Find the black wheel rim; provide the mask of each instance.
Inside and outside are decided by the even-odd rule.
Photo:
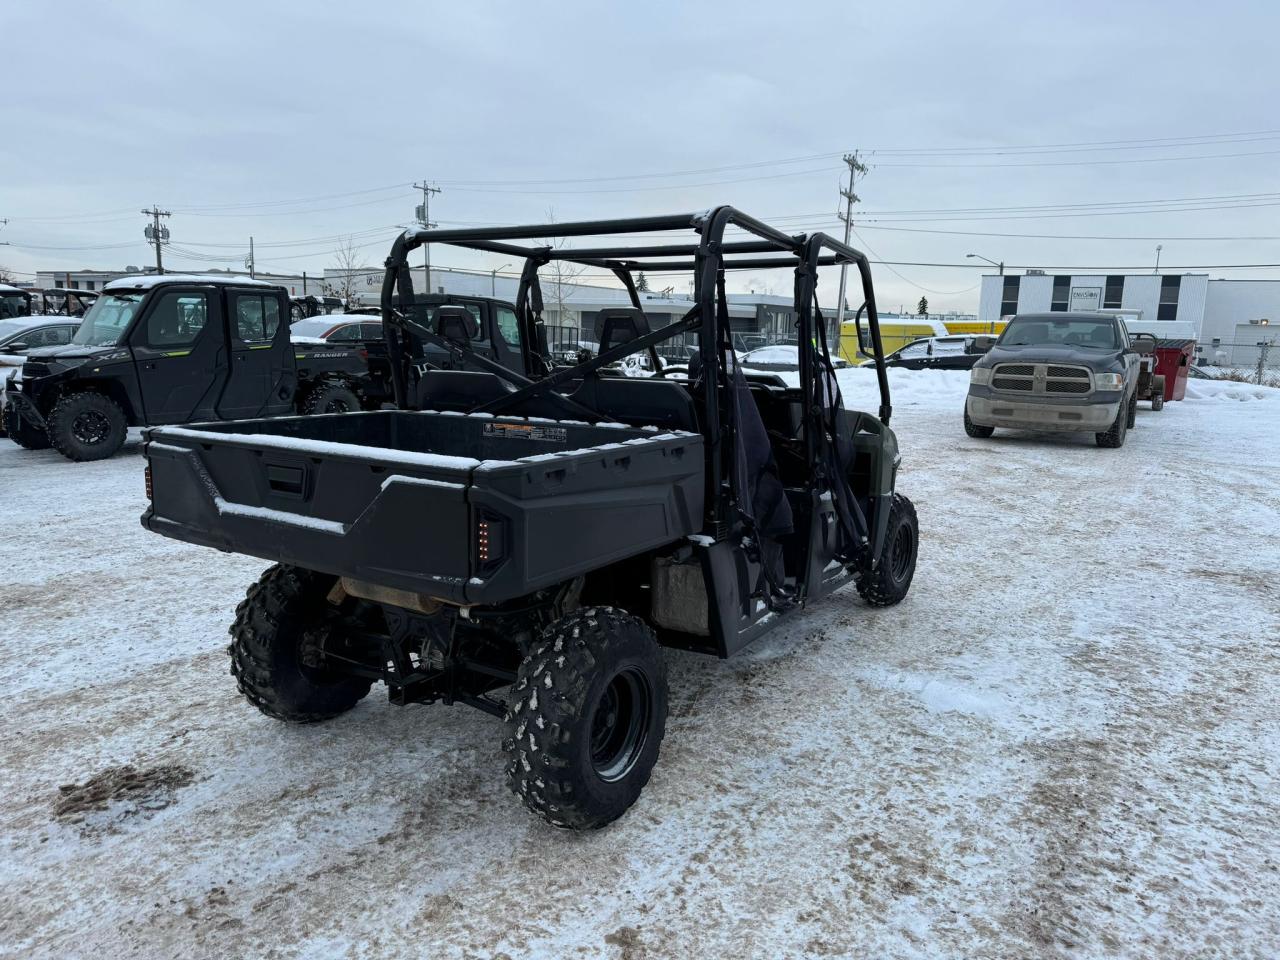
[[[106,416],[96,411],[85,411],[75,417],[72,424],[72,433],[75,438],[84,444],[93,445],[103,442],[106,438],[110,431],[110,422]]]
[[[913,556],[913,537],[910,528],[904,524],[898,527],[892,545],[890,557],[890,573],[896,583],[903,582],[910,568]]]
[[[625,778],[634,768],[647,740],[652,712],[652,696],[647,677],[637,668],[627,668],[613,677],[596,705],[591,724],[591,763],[596,774],[605,782],[615,782]]]

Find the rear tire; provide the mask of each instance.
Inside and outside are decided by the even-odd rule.
[[[354,412],[362,409],[360,400],[356,393],[342,383],[331,382],[318,385],[309,393],[304,404],[303,413],[308,415],[317,414]]]
[[[41,450],[51,447],[47,432],[26,422],[21,416],[13,404],[5,404],[2,415],[3,427],[6,434],[17,444],[21,447],[28,450]]]
[[[369,692],[371,680],[342,674],[316,664],[318,647],[333,608],[326,600],[336,578],[300,568],[278,564],[267,569],[256,583],[249,587],[245,600],[239,604],[230,632],[234,642],[227,648],[232,660],[231,670],[241,694],[264,714],[275,719],[297,724],[324,721],[350,710]]]
[[[90,390],[65,395],[56,402],[47,419],[49,440],[57,451],[72,461],[85,462],[105,459],[116,453],[123,445],[127,435],[127,422],[124,412],[116,402],[103,394]]]
[[[617,819],[633,804],[648,781],[659,754],[668,708],[668,690],[664,657],[647,623],[616,608],[594,607],[575,611],[549,625],[521,664],[506,721],[507,778],[510,789],[521,797],[526,806],[554,826],[578,830],[597,829]]]
[[[1116,419],[1107,431],[1095,434],[1097,446],[1105,448],[1119,448],[1123,446],[1127,432],[1127,428],[1130,409],[1128,405],[1122,403],[1117,412]]]
[[[966,408],[964,415],[964,426],[966,434],[970,437],[983,439],[992,437],[995,427],[978,425],[973,422],[970,417]]]
[[[1161,411],[1165,403],[1162,390],[1152,397],[1151,406],[1152,411]]]
[[[913,580],[918,553],[918,518],[913,504],[906,496],[894,493],[892,500],[884,547],[879,562],[873,571],[863,573],[856,582],[856,588],[861,597],[872,607],[885,607],[895,605],[905,598]]]

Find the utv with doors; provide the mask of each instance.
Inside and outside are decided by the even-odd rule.
[[[865,255],[823,234],[790,236],[727,206],[697,214],[466,230],[410,230],[396,240],[388,260],[381,304],[397,409],[153,428],[146,432],[147,529],[173,538],[273,561],[239,606],[231,630],[231,670],[243,695],[267,716],[290,722],[320,722],[350,710],[380,680],[394,703],[464,703],[502,719],[507,783],[529,808],[556,826],[586,830],[608,824],[634,804],[658,758],[669,705],[662,645],[728,658],[802,608],[850,582],[873,607],[897,604],[909,591],[919,537],[914,506],[895,490],[899,458],[869,266]],[[476,351],[478,317],[464,306],[443,303],[424,316],[412,286],[408,255],[427,241],[523,260],[512,338],[524,361],[519,369]],[[742,369],[733,349],[724,281],[729,270],[792,270],[799,369],[792,382]],[[546,365],[539,269],[557,260],[613,272],[630,294],[632,308],[607,311],[598,355],[568,368]],[[843,263],[858,269],[874,355],[880,402],[876,414],[844,409],[816,296],[818,269]],[[683,319],[651,331],[631,276],[638,271],[691,271],[695,299]],[[669,380],[655,360],[651,378],[613,376],[608,366],[688,332],[701,344],[683,379]],[[693,242],[527,247],[536,238],[589,238],[689,230]],[[466,360],[466,368],[444,369],[414,359],[413,341]]]
[[[30,350],[18,376],[7,385],[2,412],[9,437],[30,450],[52,446],[73,461],[99,460],[114,454],[124,442],[128,427],[279,415],[284,413],[356,410],[370,404],[364,394],[378,392],[369,375],[367,362],[353,345],[292,345],[289,336],[289,301],[284,288],[245,278],[170,274],[118,279],[106,286],[67,345]]]

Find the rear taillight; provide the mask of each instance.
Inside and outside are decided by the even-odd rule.
[[[153,499],[153,494],[152,473],[150,464],[145,466],[144,475],[144,481],[146,497],[149,501]]]
[[[477,559],[480,567],[486,567],[502,559],[505,551],[505,524],[503,520],[491,516],[481,515],[477,525]]]

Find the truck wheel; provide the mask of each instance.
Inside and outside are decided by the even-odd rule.
[[[579,830],[600,828],[621,816],[637,799],[656,762],[664,733],[668,706],[668,690],[664,659],[651,629],[642,620],[614,607],[581,608],[549,625],[520,666],[506,722],[507,785],[524,800],[525,806],[555,826]]]
[[[1136,392],[1129,402],[1126,429],[1133,429],[1136,425],[1137,401]]]
[[[1115,420],[1108,430],[1095,435],[1097,446],[1105,448],[1118,448],[1123,446],[1127,431],[1128,419],[1130,410],[1128,405],[1122,404],[1119,408]]]
[[[1163,386],[1152,398],[1151,403],[1151,411],[1160,411],[1164,405]]]
[[[971,419],[966,408],[964,415],[964,425],[966,434],[972,438],[988,438],[992,436],[995,428],[988,426],[982,426],[974,423]]]
[[[328,383],[316,386],[310,393],[305,402],[303,412],[308,415],[314,414],[354,412],[362,409],[359,398],[351,389],[340,383]]]
[[[232,661],[231,670],[241,694],[264,714],[275,719],[299,724],[327,720],[349,710],[370,691],[371,680],[345,675],[316,664],[319,638],[325,631],[331,608],[326,598],[336,578],[300,568],[278,564],[267,569],[236,609],[236,618],[229,630],[233,640],[228,649]]]
[[[46,432],[26,422],[20,415],[12,403],[4,406],[2,418],[4,431],[14,442],[25,449],[32,450],[46,449],[50,447],[50,442]]]
[[[103,394],[92,390],[64,395],[54,406],[47,420],[49,438],[53,447],[68,459],[78,462],[96,461],[110,457],[120,449],[127,435],[127,422],[123,411],[119,405]]]
[[[895,605],[907,596],[914,575],[918,551],[918,519],[913,503],[903,495],[895,493],[892,499],[883,552],[874,571],[863,573],[855,583],[858,593],[870,606],[883,607]]]

